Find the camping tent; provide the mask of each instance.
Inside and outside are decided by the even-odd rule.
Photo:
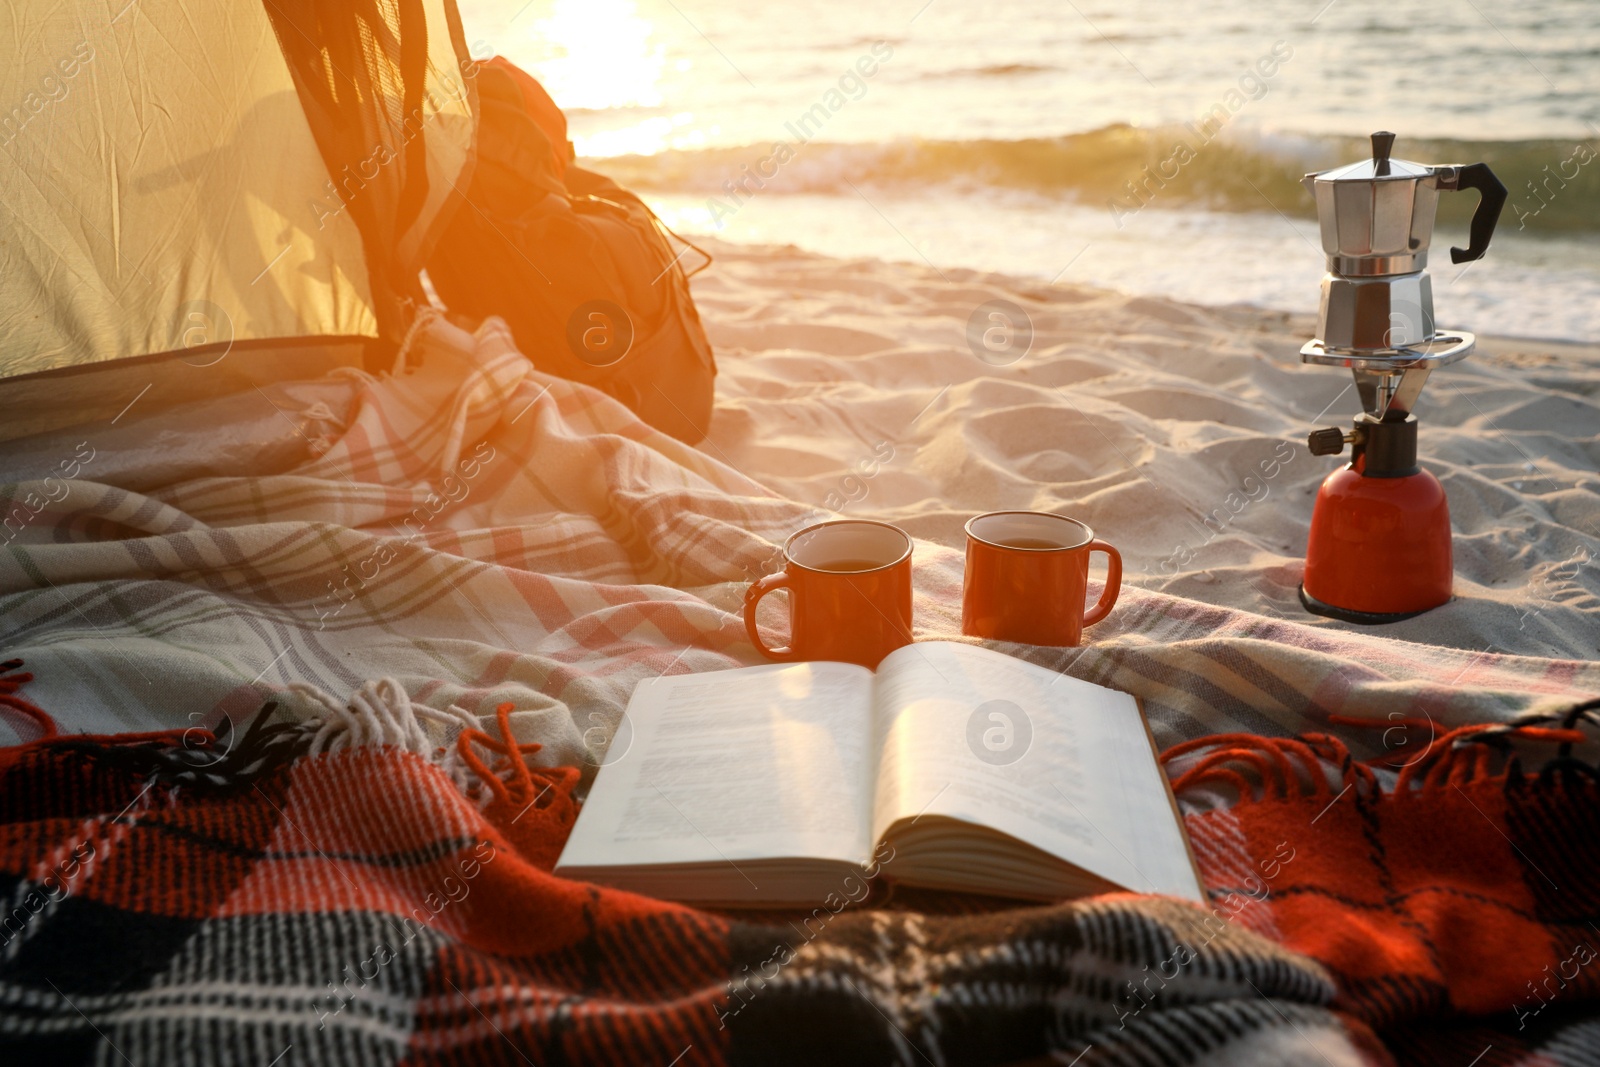
[[[8,157],[0,178],[0,405],[6,438],[58,424],[113,416],[143,384],[152,392],[141,403],[177,402],[292,373],[316,375],[339,363],[374,365],[400,341],[420,294],[416,269],[459,198],[473,165],[473,70],[453,0],[275,0],[190,4],[164,0],[26,0],[0,8],[0,150]]]

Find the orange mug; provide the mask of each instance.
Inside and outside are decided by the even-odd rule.
[[[749,637],[758,650],[773,660],[837,660],[873,667],[890,652],[911,642],[912,603],[911,538],[896,526],[867,520],[834,520],[808,527],[789,538],[785,546],[785,570],[753,582],[744,599],[744,619]],[[789,590],[790,637],[788,646],[772,648],[762,642],[756,623],[757,604],[764,595],[780,588]]]
[[[1093,531],[1083,522],[1047,513],[1017,511],[988,513],[966,523],[967,541],[963,593],[962,632],[968,636],[1046,646],[1077,646],[1084,627],[1105,619],[1120,593],[1122,562],[1117,549],[1095,538]],[[1108,555],[1108,572],[1103,592],[1092,610],[1085,611],[1089,555],[1096,550]]]

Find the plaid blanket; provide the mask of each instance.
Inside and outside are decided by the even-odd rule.
[[[1010,911],[892,898],[892,857],[872,894],[849,887],[808,913],[737,920],[556,878],[547,872],[575,817],[576,768],[530,768],[501,705],[493,732],[413,706],[396,684],[369,685],[327,720],[274,724],[261,714],[241,735],[55,735],[53,720],[16,692],[26,673],[0,679],[0,695],[47,736],[0,752],[0,1045],[10,1062],[257,1063],[993,1064],[1046,1056],[1070,1063],[1584,1063],[1600,1053],[1594,888],[1600,869],[1592,828],[1600,814],[1595,768],[1561,754],[1534,773],[1498,763],[1514,741],[1567,745],[1583,740],[1573,722],[1463,728],[1440,736],[1398,772],[1354,761],[1336,738],[1218,738],[1174,751],[1184,792],[1212,777],[1240,787],[1238,802],[1187,816],[1212,906],[1128,894]]]
[[[0,651],[27,659],[38,700],[59,711],[67,728],[102,732],[235,723],[271,698],[299,717],[323,712],[290,681],[342,698],[373,678],[394,677],[420,705],[484,714],[509,701],[518,738],[543,743],[542,761],[593,769],[636,682],[661,673],[709,670],[757,663],[738,614],[745,584],[774,568],[777,547],[788,534],[826,515],[776,496],[718,460],[714,441],[698,452],[654,431],[605,394],[536,372],[497,319],[470,335],[435,317],[423,323],[396,373],[377,378],[349,371],[316,390],[262,390],[258,407],[293,428],[300,450],[266,449],[256,467],[217,474],[210,410],[142,415],[135,403],[120,422],[63,436],[37,477],[0,485]],[[1016,650],[1043,664],[1141,696],[1161,745],[1232,730],[1282,736],[1326,727],[1329,714],[1383,716],[1402,706],[1451,727],[1572,701],[1600,690],[1600,665],[1437,648],[1308,627],[1128,586],[1089,647]],[[917,637],[959,640],[960,551],[923,542],[915,551]],[[160,441],[160,469],[119,469],[117,434]]]

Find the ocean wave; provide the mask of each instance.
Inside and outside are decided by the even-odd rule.
[[[1220,211],[1275,211],[1302,216],[1314,214],[1312,201],[1299,182],[1302,174],[1360,159],[1370,150],[1365,138],[1271,134],[1224,129],[1208,140],[1194,125],[1154,128],[1118,125],[1089,132],[1048,138],[955,141],[921,140],[865,144],[786,141],[793,158],[776,163],[773,145],[696,149],[591,161],[593,165],[626,184],[661,192],[713,196],[725,195],[725,183],[763,181],[770,192],[853,195],[851,185],[905,190],[944,186],[966,191],[1009,190],[1133,209],[1148,201],[1175,207],[1189,203]],[[1402,138],[1396,155],[1425,163],[1488,163],[1508,189],[1508,200],[1500,224],[1503,230],[1548,233],[1600,230],[1600,146],[1593,141],[1532,140],[1483,142]],[[1445,196],[1440,198],[1440,225],[1459,225],[1469,218],[1478,198]]]
[[[1048,72],[1057,69],[1050,65],[1024,62],[1017,62],[956,69],[935,71],[920,75],[921,80],[942,80],[950,78],[971,77],[1007,77]]]

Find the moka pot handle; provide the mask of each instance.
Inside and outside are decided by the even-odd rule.
[[[1486,164],[1480,162],[1460,167],[1450,188],[1457,190],[1476,189],[1480,194],[1480,201],[1471,221],[1469,231],[1469,248],[1451,247],[1451,261],[1457,264],[1480,259],[1486,252],[1507,197],[1507,190]]]

